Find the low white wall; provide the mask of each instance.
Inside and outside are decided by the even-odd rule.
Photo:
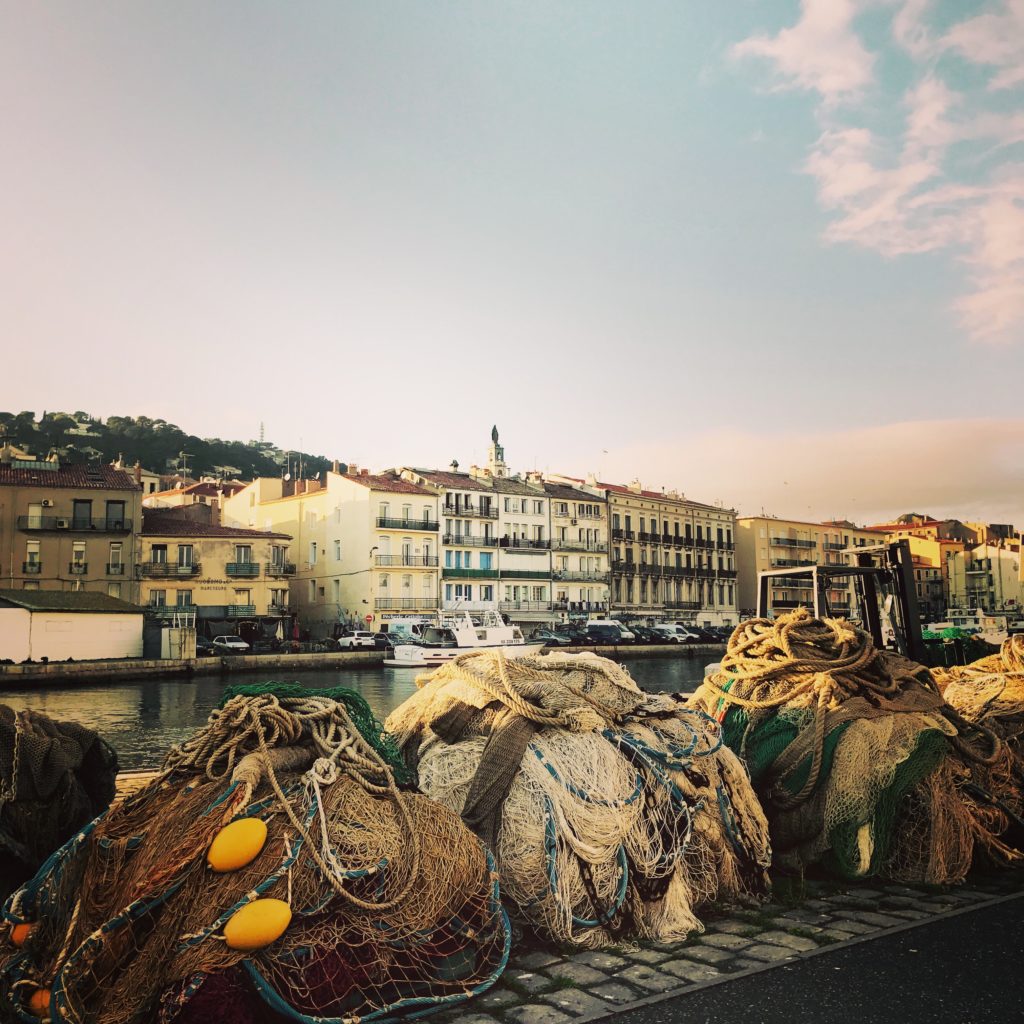
[[[21,662],[29,657],[30,649],[30,614],[28,610],[20,608],[6,607],[0,609],[0,659],[9,659],[15,662]]]
[[[30,656],[37,661],[44,657],[54,661],[61,661],[71,657],[77,660],[90,660],[114,658],[140,658],[143,653],[143,615],[138,613],[35,612],[31,614]]]

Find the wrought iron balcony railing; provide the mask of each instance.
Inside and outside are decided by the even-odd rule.
[[[225,570],[228,577],[235,577],[254,578],[260,575],[261,567],[261,563],[255,562],[230,562],[225,564]]]
[[[131,533],[133,526],[132,519],[123,517],[105,518],[95,518],[25,515],[17,517],[17,526],[19,530],[28,531],[36,530],[43,531],[65,530],[73,532],[96,532]]]
[[[439,523],[435,520],[402,519],[386,517],[377,517],[376,526],[381,529],[411,530],[437,532]]]
[[[145,562],[137,565],[137,571],[140,576],[149,578],[190,577],[197,575],[201,568],[201,563],[195,562],[184,564],[162,561],[164,562]]]

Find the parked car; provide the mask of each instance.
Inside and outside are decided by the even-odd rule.
[[[217,653],[211,641],[202,637],[197,637],[196,642],[196,656],[199,657],[213,656]]]
[[[633,625],[631,630],[636,636],[638,642],[647,643],[656,643],[661,642],[653,628],[645,626]]]
[[[391,650],[393,646],[392,640],[388,633],[383,631],[380,631],[373,634],[374,643],[374,647],[379,650]]]
[[[654,632],[662,638],[661,642],[668,643],[676,643],[681,644],[697,642],[696,637],[690,634],[688,630],[676,624],[662,624],[654,627]]]
[[[586,622],[586,627],[589,632],[591,626],[612,626],[618,628],[620,635],[619,643],[630,643],[635,642],[636,636],[621,621],[610,619],[591,619]]]
[[[574,623],[570,623],[560,627],[558,631],[563,633],[570,638],[572,645],[576,646],[592,644],[593,642],[588,635],[585,628]]]
[[[239,637],[235,635],[223,635],[214,638],[211,645],[214,651],[219,654],[243,654],[250,652],[250,645]]]
[[[698,642],[716,644],[720,642],[720,638],[708,629],[697,626],[688,625],[683,627],[691,634],[696,636]]]
[[[342,650],[358,648],[376,648],[376,643],[374,633],[363,630],[353,630],[349,629],[342,632],[336,639],[337,647]]]
[[[547,646],[571,646],[573,642],[572,638],[567,634],[544,627],[539,627],[531,634],[530,639],[536,641],[544,641]]]
[[[623,641],[622,632],[618,626],[605,623],[588,623],[586,630],[587,635],[592,643],[604,645],[620,645]]]

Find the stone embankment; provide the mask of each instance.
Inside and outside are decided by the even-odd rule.
[[[355,650],[351,651],[319,653],[238,655],[189,659],[128,659],[105,661],[30,663],[0,665],[0,687],[18,687],[49,683],[67,685],[75,683],[129,681],[148,678],[250,673],[283,668],[291,672],[381,666],[386,654],[380,650]],[[630,646],[568,647],[558,649],[570,653],[592,652],[614,659],[621,657],[689,657],[724,652],[724,645],[628,645]]]

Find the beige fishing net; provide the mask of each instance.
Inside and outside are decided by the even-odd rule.
[[[499,650],[466,654],[418,680],[419,691],[388,717],[386,725],[418,772],[421,790],[455,810],[496,852],[505,896],[523,919],[556,941],[596,948],[624,937],[679,938],[701,927],[694,910],[703,902],[764,894],[770,854],[765,820],[738,759],[722,746],[716,724],[670,696],[646,696],[619,665],[591,654],[506,659]]]

